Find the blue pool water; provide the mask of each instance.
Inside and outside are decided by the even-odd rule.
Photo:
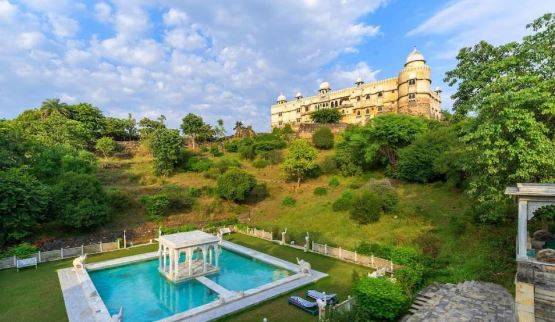
[[[158,260],[154,259],[122,266],[88,272],[96,288],[111,314],[116,314],[123,305],[125,321],[152,321],[161,319],[208,303],[218,298],[217,294],[194,279],[182,283],[176,284],[167,281],[158,271]],[[290,272],[242,255],[223,249],[219,259],[221,272],[206,276],[227,289],[235,291],[243,291],[263,285],[290,275]]]

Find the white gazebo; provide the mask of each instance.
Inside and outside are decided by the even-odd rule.
[[[220,238],[216,236],[198,230],[159,236],[159,272],[172,282],[179,282],[219,271],[218,262],[221,251],[220,244]],[[180,259],[182,253],[185,255],[183,260]]]

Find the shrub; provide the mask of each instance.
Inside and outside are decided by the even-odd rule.
[[[178,130],[174,130],[163,128],[154,131],[150,137],[150,148],[154,157],[154,171],[156,175],[170,175],[178,164],[180,160],[183,142]]]
[[[292,197],[290,196],[286,196],[282,201],[282,205],[286,206],[290,206],[291,207],[295,205],[296,204],[296,200]]]
[[[223,155],[223,154],[220,150],[216,145],[211,145],[209,149],[210,154],[211,154],[215,157],[219,157]]]
[[[189,190],[175,185],[165,185],[158,194],[165,195],[170,202],[169,209],[174,210],[190,210],[195,202],[194,198],[189,192]]]
[[[356,320],[361,321],[392,321],[397,319],[405,310],[409,303],[409,299],[403,291],[401,286],[384,278],[362,278],[357,281],[353,290],[357,300],[357,304],[354,309]]]
[[[221,172],[219,169],[215,168],[211,168],[209,169],[203,173],[203,176],[206,178],[216,180],[220,177],[221,173]]]
[[[329,182],[328,185],[331,187],[337,187],[341,184],[340,183],[337,177],[332,177]]]
[[[256,202],[258,202],[264,200],[269,194],[268,189],[266,183],[259,183],[254,186],[254,187],[249,194],[249,201]]]
[[[223,198],[228,200],[239,201],[244,201],[256,184],[256,180],[254,176],[245,171],[238,169],[231,169],[218,178],[217,189],[218,194]]]
[[[367,255],[372,255],[393,261],[395,263],[402,265],[411,265],[417,263],[421,260],[421,255],[416,249],[409,247],[396,247],[374,243],[363,242],[358,245],[356,249],[359,253]]]
[[[268,161],[271,164],[276,165],[274,164],[279,164],[282,160],[283,159],[282,154],[282,152],[278,150],[274,150],[270,151],[264,151],[259,154],[261,158]]]
[[[112,137],[102,137],[96,141],[95,147],[97,151],[99,151],[105,158],[111,155],[115,152],[117,148],[117,144]]]
[[[409,297],[412,297],[413,293],[419,288],[423,281],[424,267],[420,264],[413,264],[411,265],[407,265],[395,270],[394,276]]]
[[[315,194],[313,195],[321,196],[326,195],[328,191],[327,192],[327,188],[323,187],[318,187],[316,188],[315,188],[313,192]]]
[[[121,211],[126,209],[129,208],[132,203],[132,201],[128,194],[116,188],[112,188],[107,190],[108,200],[109,198],[109,203],[113,211],[114,210]]]
[[[333,108],[325,108],[316,111],[313,113],[311,115],[312,120],[316,123],[324,124],[335,123],[339,122],[341,120],[342,116],[341,112],[337,109]]]
[[[319,127],[315,132],[312,137],[312,141],[313,145],[317,148],[326,150],[332,148],[334,144],[334,136],[330,128],[326,127]]]
[[[368,191],[365,191],[359,195],[354,198],[352,206],[350,210],[350,215],[351,219],[355,220],[360,224],[366,224],[378,221],[381,215],[382,207],[382,203],[379,197],[375,194]]]
[[[319,165],[320,168],[322,173],[327,174],[332,174],[336,172],[338,168],[337,162],[335,157],[333,156],[326,156],[322,162]]]
[[[264,168],[269,165],[268,164],[269,162],[267,160],[259,158],[258,158],[252,163],[254,167],[260,169],[260,168]]]
[[[346,190],[342,193],[341,197],[336,200],[332,205],[332,209],[335,211],[346,211],[351,209],[353,202],[354,197],[354,193],[350,190]]]
[[[236,139],[230,139],[232,140],[227,140],[224,144],[224,149],[229,152],[238,152],[239,146],[240,141]]]
[[[145,206],[148,216],[152,219],[159,219],[167,214],[170,208],[171,202],[167,195],[160,194],[154,195],[145,195],[140,198],[140,202]]]
[[[202,172],[206,171],[212,167],[213,167],[213,163],[214,162],[209,159],[202,157],[197,156],[193,156],[187,161],[186,168],[187,170],[195,172]]]
[[[19,244],[15,246],[10,247],[3,255],[2,257],[6,257],[15,256],[18,258],[25,258],[30,257],[34,255],[38,252],[39,249],[30,243],[25,242]]]
[[[233,158],[231,158],[223,157],[216,161],[213,166],[219,170],[221,174],[225,173],[228,169],[233,168],[239,168],[241,167],[241,163],[237,160]]]
[[[366,186],[367,190],[373,193],[379,197],[381,201],[381,207],[384,212],[389,212],[394,211],[399,201],[398,195],[395,189],[391,186],[384,184],[370,184]]]
[[[254,145],[250,144],[252,145],[244,145],[240,146],[238,150],[239,154],[242,159],[250,160],[254,160],[256,156],[256,151],[255,153]]]

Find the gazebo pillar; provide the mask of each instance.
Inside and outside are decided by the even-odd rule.
[[[214,264],[212,264],[213,262],[213,247],[209,247],[209,264],[212,265]]]
[[[192,248],[188,248],[187,251],[187,255],[189,275],[190,277],[192,274],[192,260],[193,250]]]
[[[174,270],[172,269],[174,268],[173,261],[173,249],[170,248],[169,251],[169,274],[172,275]]]
[[[526,259],[527,257],[528,232],[527,228],[528,216],[528,201],[522,199],[518,201],[518,240],[517,259]]]
[[[202,248],[203,262],[203,273],[207,272],[206,271],[207,265],[206,266],[207,254],[207,247],[205,244]]]
[[[162,268],[165,273],[166,271],[166,247],[164,246],[162,251],[163,255],[162,254],[163,258],[163,264]]]

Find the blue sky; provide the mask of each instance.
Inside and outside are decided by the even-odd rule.
[[[57,97],[69,103],[91,102],[109,115],[126,116],[129,111],[137,118],[165,115],[170,126],[177,126],[184,115],[190,112],[201,115],[212,124],[221,117],[229,128],[238,119],[258,130],[269,130],[269,107],[281,92],[291,98],[298,90],[307,95],[314,94],[320,81],[329,81],[333,89],[348,86],[360,75],[365,81],[395,76],[401,68],[408,53],[414,45],[424,54],[433,72],[433,86],[443,87],[443,107],[450,110],[452,89],[442,83],[444,73],[455,65],[455,56],[460,48],[484,40],[497,44],[519,39],[526,34],[525,25],[545,12],[555,12],[555,0],[465,0],[441,1],[359,0],[325,1],[314,0],[248,1],[110,0],[96,1],[62,0],[0,0],[0,118],[12,118],[25,109],[39,106],[44,99]]]

